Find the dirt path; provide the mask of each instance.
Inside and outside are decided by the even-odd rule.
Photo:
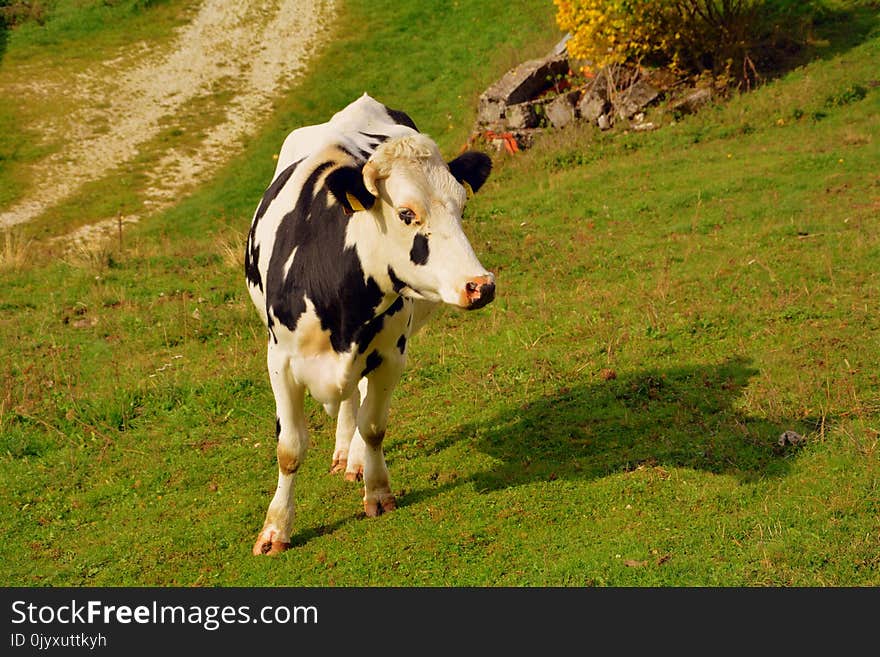
[[[185,190],[214,171],[270,111],[282,85],[287,88],[305,68],[333,14],[334,0],[205,0],[192,22],[179,29],[171,48],[156,54],[142,47],[143,52],[104,62],[80,75],[75,83],[56,90],[47,87],[29,89],[39,102],[51,102],[51,93],[75,93],[76,111],[59,121],[37,127],[48,140],[63,140],[68,146],[36,164],[33,179],[40,182],[28,198],[0,212],[0,228],[34,220],[78,191],[85,183],[102,178],[122,163],[137,157],[139,145],[155,138],[169,118],[194,99],[215,94],[218,89],[232,89],[232,97],[223,107],[223,118],[207,130],[195,153],[169,149],[146,175],[149,183],[144,199],[144,212],[123,219],[130,223],[170,205]],[[74,240],[86,239],[109,226],[115,227],[120,218],[95,217],[92,223],[71,236]]]

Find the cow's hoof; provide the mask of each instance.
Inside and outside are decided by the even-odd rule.
[[[379,500],[370,501],[366,500],[364,502],[364,509],[366,517],[377,517],[383,513],[395,510],[396,508],[396,501],[393,495],[389,495]]]
[[[263,528],[254,545],[252,551],[253,555],[275,555],[285,551],[291,547],[290,542],[279,540],[281,533],[270,526]]]
[[[334,458],[332,462],[329,474],[337,474],[341,472],[345,472],[347,465],[347,458]]]
[[[258,538],[252,550],[253,555],[259,556],[262,555],[273,556],[290,549],[291,545],[289,542],[275,541]]]
[[[363,476],[363,466],[361,466],[349,471],[347,470],[344,475],[344,478],[346,481],[355,482],[361,481]]]

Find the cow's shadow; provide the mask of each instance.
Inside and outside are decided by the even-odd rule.
[[[406,492],[400,506],[417,504],[455,486],[471,482],[477,490],[485,492],[540,481],[560,479],[594,479],[644,466],[682,467],[735,476],[742,481],[785,474],[796,446],[778,444],[782,433],[791,429],[802,435],[811,429],[809,422],[770,421],[749,413],[742,396],[748,384],[758,373],[749,360],[736,357],[718,364],[638,371],[615,376],[606,372],[606,380],[560,389],[553,394],[507,408],[489,418],[459,427],[455,432],[439,439],[430,451],[436,453],[462,440],[494,458],[496,465],[468,476]]]
[[[434,456],[461,442],[494,458],[495,465],[467,476],[441,472],[421,486],[410,483],[405,492],[398,492],[398,508],[417,505],[459,486],[471,483],[480,494],[541,481],[564,479],[592,480],[641,467],[686,468],[733,476],[743,482],[784,475],[799,445],[780,445],[780,436],[789,429],[803,436],[816,428],[811,419],[770,421],[749,412],[744,395],[751,380],[759,373],[751,360],[734,356],[718,364],[644,370],[616,374],[592,383],[563,388],[523,404],[511,405],[494,415],[463,425],[423,446],[425,453],[414,458]],[[293,545],[301,545],[318,536],[331,533],[361,513],[328,524],[302,529],[291,538]],[[385,450],[393,481],[395,460],[402,455],[393,442]]]

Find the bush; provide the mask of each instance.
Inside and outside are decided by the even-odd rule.
[[[754,82],[760,68],[770,68],[787,52],[802,42],[816,8],[814,3],[794,0],[554,0],[557,10],[557,25],[572,36],[568,43],[568,51],[573,58],[585,60],[595,68],[626,62],[670,67],[678,73],[711,73],[716,76],[727,76],[741,83]]]
[[[47,9],[44,3],[40,0],[0,0],[0,29],[10,28],[26,22],[35,22],[41,25],[44,24],[47,16]]]
[[[646,0],[640,3],[629,0],[554,0],[557,10],[556,21],[561,29],[572,34],[566,48],[573,58],[586,60],[597,68],[630,60],[641,60],[656,48],[666,46],[656,41],[661,37],[657,26],[651,26],[652,21],[661,13],[662,3],[657,0]]]

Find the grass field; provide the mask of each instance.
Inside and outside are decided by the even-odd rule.
[[[241,258],[251,214],[274,169],[273,155],[292,127],[322,120],[364,91],[408,112],[451,158],[468,137],[479,92],[519,60],[545,54],[558,40],[551,1],[528,0],[514,13],[502,0],[460,1],[438,11],[426,3],[345,1],[331,42],[262,130],[220,174],[172,208],[94,250],[66,253],[48,239],[50,232],[81,223],[74,201],[38,227],[25,226],[3,234],[0,306],[0,482],[0,581],[7,585],[358,586],[877,586],[880,575],[880,3],[841,1],[818,28],[810,61],[749,93],[676,122],[658,109],[651,118],[664,126],[652,133],[599,133],[587,127],[549,133],[526,153],[494,155],[495,173],[467,209],[466,228],[482,262],[498,276],[497,300],[476,314],[446,310],[413,341],[408,371],[395,395],[385,449],[399,510],[374,520],[362,517],[359,486],[328,475],[334,424],[309,401],[313,448],[299,475],[295,548],[274,559],[249,555],[275,483],[274,404],[266,375],[264,331],[246,293]],[[120,48],[112,28],[48,24],[6,34],[0,78],[42,66],[54,77],[79,64],[66,49],[107,29],[88,57],[109,58]],[[27,164],[49,148],[27,131],[30,108],[0,109],[0,182],[27,187]],[[132,25],[161,25],[151,37],[161,44],[189,4],[133,3]],[[127,203],[132,192],[107,182],[95,190],[107,208]],[[777,444],[785,430],[806,438],[797,446]]]

